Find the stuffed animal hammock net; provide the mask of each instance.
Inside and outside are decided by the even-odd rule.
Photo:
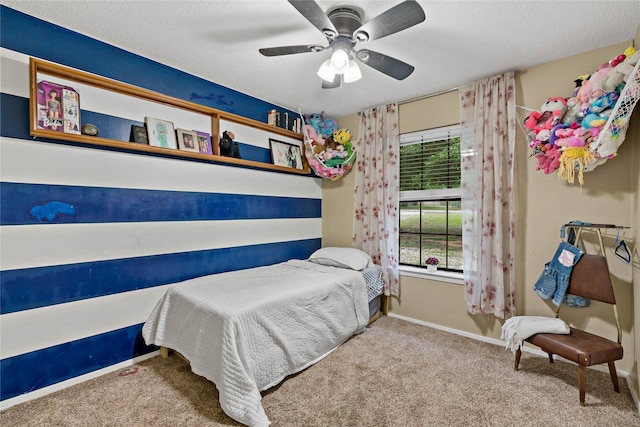
[[[608,116],[606,123],[598,129],[599,133],[595,137],[588,139],[588,143],[582,146],[555,146],[547,140],[543,140],[541,131],[536,132],[528,122],[533,115],[540,115],[540,111],[520,106],[516,107],[518,123],[526,136],[534,155],[538,160],[538,169],[548,173],[558,170],[558,178],[573,184],[576,176],[581,186],[584,182],[582,173],[591,171],[617,155],[617,151],[624,140],[632,112],[640,97],[640,52],[635,52],[633,69],[626,79],[626,83],[619,93],[617,101],[610,111],[605,111]],[[569,121],[565,122],[566,128],[571,128]],[[573,128],[580,128],[574,124]]]

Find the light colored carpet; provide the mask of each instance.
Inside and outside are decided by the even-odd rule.
[[[577,386],[577,369],[575,365],[558,361],[551,365],[546,358],[523,353],[519,372],[513,370],[513,354],[504,348],[390,317],[381,317],[364,333],[354,337],[320,362],[263,393],[263,406],[273,426],[596,426],[640,426],[640,420],[625,379],[620,380],[621,393],[614,393],[608,373],[588,369],[586,407],[580,407]],[[187,363],[173,354],[167,359],[156,357],[133,366],[8,409],[0,413],[0,424],[5,427],[13,426],[239,426],[222,412],[214,384],[192,373]]]

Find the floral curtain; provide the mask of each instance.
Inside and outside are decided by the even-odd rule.
[[[485,79],[459,89],[461,122],[461,168],[463,239],[463,263],[467,311],[472,314],[493,314],[501,320],[515,315],[515,278],[514,263],[515,241],[515,223],[513,181],[514,152],[516,125],[514,73],[506,74]]]
[[[398,251],[399,227],[398,219],[399,187],[399,145],[398,106],[396,102],[383,106],[375,107],[362,112],[359,126],[358,141],[356,146],[357,154],[355,181],[353,233],[353,246],[368,253],[376,264],[381,265],[386,274],[385,281],[385,295],[399,296]]]

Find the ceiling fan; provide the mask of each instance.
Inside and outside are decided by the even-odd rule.
[[[302,15],[325,35],[329,44],[328,46],[312,45],[302,45],[284,46],[258,49],[261,54],[268,57],[311,52],[320,52],[332,48],[332,56],[323,63],[317,73],[323,80],[323,88],[327,89],[339,87],[343,82],[348,83],[361,79],[361,72],[354,59],[398,80],[403,80],[413,72],[414,67],[404,62],[386,55],[367,49],[355,50],[356,45],[385,37],[425,21],[425,14],[420,5],[414,0],[405,0],[363,24],[360,13],[354,8],[346,6],[333,9],[327,13],[313,0],[288,0]]]

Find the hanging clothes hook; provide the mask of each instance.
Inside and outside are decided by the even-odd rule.
[[[614,255],[624,262],[628,264],[631,262],[631,255],[626,243],[623,239],[620,239],[620,232],[622,228],[618,226],[616,237],[615,246],[613,250]]]

